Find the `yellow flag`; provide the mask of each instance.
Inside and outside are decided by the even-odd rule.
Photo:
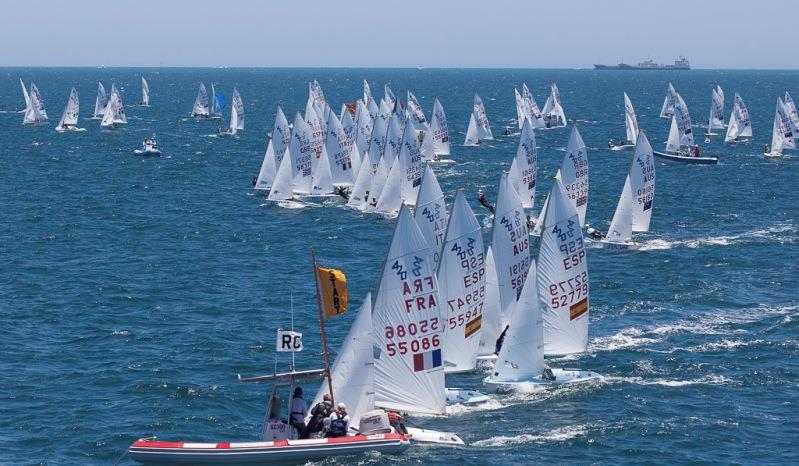
[[[321,301],[324,313],[326,317],[333,317],[339,314],[346,312],[348,300],[346,278],[343,272],[339,270],[326,268],[317,266],[318,280],[320,285]]]

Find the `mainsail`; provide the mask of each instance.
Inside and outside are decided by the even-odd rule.
[[[287,149],[281,161],[267,199],[274,201],[284,201],[293,199],[293,177],[292,173],[293,169],[293,164],[291,152],[291,149]]]
[[[672,84],[669,83],[662,107],[660,113],[660,118],[672,118],[674,111],[674,106],[676,102],[676,91]]]
[[[684,147],[689,147],[694,145],[694,140],[692,128],[692,124],[686,103],[678,93],[676,96],[676,102],[673,111],[673,115],[676,120],[680,141],[680,145]]]
[[[293,130],[289,147],[288,152],[291,156],[292,182],[292,188],[294,193],[305,195],[310,195],[312,186],[312,159],[316,157],[312,151],[310,140],[310,128],[298,112],[295,117],[293,125]]]
[[[414,216],[420,230],[428,243],[433,249],[433,268],[437,269],[439,264],[447,226],[448,218],[444,196],[433,170],[429,165],[425,165],[424,172],[418,194]]]
[[[209,104],[207,92],[205,87],[203,83],[200,83],[198,93],[192,110],[191,117],[209,117]]]
[[[335,114],[331,112],[327,121],[327,135],[325,143],[326,152],[329,159],[332,172],[332,184],[336,186],[352,186],[355,181],[355,174],[351,158],[352,140],[346,133],[343,127]]]
[[[377,293],[372,317],[375,342],[379,353],[375,361],[374,373],[375,389],[375,406],[411,413],[445,414],[444,371],[442,353],[445,322],[440,304],[437,279],[432,266],[432,251],[415,222],[408,208],[402,206],[386,259]]]
[[[372,100],[372,96],[369,84],[366,80],[363,80],[363,101],[365,104]]]
[[[29,104],[24,117],[23,123],[26,124],[40,123],[48,121],[48,118],[42,96],[39,92],[35,84],[31,83],[28,99]]]
[[[786,108],[781,98],[778,98],[777,103],[774,120],[770,155],[783,155],[784,149],[795,149],[794,135]]]
[[[794,135],[794,139],[799,138],[799,114],[797,110],[796,106],[790,94],[786,91],[784,99],[785,110],[788,116],[791,126],[792,131]]]
[[[587,348],[588,336],[589,306],[588,297],[589,287],[586,249],[584,243],[578,214],[568,197],[562,183],[556,179],[549,197],[542,230],[538,266],[538,292],[543,304],[544,338],[544,349],[546,355],[562,355],[583,352]]]
[[[639,130],[636,114],[633,106],[628,96],[625,91],[624,96],[625,116],[626,139],[629,144],[635,145],[636,143]]]
[[[724,129],[724,103],[723,96],[718,93],[716,89],[713,89],[711,103],[708,126],[708,134],[715,134],[712,130],[717,130]]]
[[[485,267],[485,256],[483,242],[482,229],[466,199],[463,190],[459,190],[456,196],[448,224],[440,265],[438,269],[438,279],[441,305],[445,306],[446,324],[444,352],[445,370],[456,372],[475,370],[477,353],[479,348],[486,280]]]
[[[578,213],[580,227],[584,226],[588,200],[589,190],[589,168],[586,147],[576,126],[572,130],[569,142],[559,171],[561,180],[567,197]]]
[[[522,84],[522,97],[525,103],[527,109],[532,119],[531,122],[534,128],[544,128],[545,126],[542,113],[541,112],[538,105],[529,89],[525,83]]]
[[[450,146],[447,120],[443,108],[438,99],[435,99],[430,126],[430,133],[425,137],[431,137],[433,142],[433,152],[437,155],[450,155]]]
[[[484,105],[478,94],[474,94],[473,111],[473,116],[477,126],[477,137],[481,140],[494,140]]]
[[[554,83],[551,86],[551,92],[545,104],[543,111],[543,116],[545,127],[550,128],[566,126],[566,117],[562,106],[558,86]]]
[[[421,156],[419,142],[415,132],[411,126],[406,120],[406,123],[399,155],[399,164],[401,172],[401,196],[402,202],[412,207],[415,206],[425,167],[425,163]]]
[[[141,79],[142,89],[142,100],[140,104],[143,106],[149,106],[150,104],[150,95],[149,86],[145,78],[142,75]]]
[[[741,137],[752,137],[752,126],[748,110],[743,100],[738,93],[735,93],[733,109],[725,138],[725,142],[730,142],[738,140]]]
[[[107,105],[108,99],[106,92],[102,83],[98,81],[98,88],[94,110],[92,118],[95,119],[101,119]]]
[[[209,113],[211,118],[217,119],[221,119],[222,115],[222,111],[225,105],[225,100],[222,94],[216,92],[215,85],[212,81],[211,85],[211,89],[210,108]]]
[[[238,130],[243,130],[245,126],[245,113],[242,99],[237,89],[234,88],[232,96],[231,114],[230,121],[230,130],[231,134],[236,134]]]
[[[537,161],[537,153],[536,142],[531,120],[525,119],[523,125],[519,144],[516,155],[513,160],[508,176],[510,183],[514,187],[520,198],[523,207],[528,209],[533,207],[534,203],[538,162]]]
[[[357,101],[355,141],[360,153],[366,153],[369,149],[370,138],[371,138],[373,127],[373,120],[363,101]]]
[[[57,127],[58,128],[65,128],[71,126],[76,126],[78,122],[79,108],[79,98],[76,89],[73,87],[70,92],[69,98],[67,104]]]
[[[642,134],[636,145],[635,153],[627,176],[622,194],[608,232],[607,238],[612,241],[632,242],[632,232],[647,232],[649,228],[655,192],[655,164],[652,149],[646,136]]]

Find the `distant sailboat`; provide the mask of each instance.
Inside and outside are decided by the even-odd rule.
[[[29,112],[30,106],[30,97],[24,83],[20,77],[19,81],[22,89],[25,104],[25,108],[21,111],[17,113],[23,113],[27,114]]]
[[[291,150],[287,148],[280,163],[275,178],[266,200],[276,203],[280,207],[293,209],[302,208],[307,205],[295,199],[293,189],[292,174],[293,164]]]
[[[145,78],[142,75],[141,79],[142,89],[142,99],[139,105],[145,107],[150,107],[150,95],[149,86]]]
[[[734,143],[738,142],[743,138],[747,138],[752,137],[752,126],[748,110],[743,100],[738,93],[735,93],[733,109],[725,138],[725,143]]]
[[[222,119],[222,111],[225,106],[225,100],[222,94],[216,92],[215,85],[212,81],[211,86],[211,92],[209,115],[211,119]]]
[[[112,129],[117,128],[117,125],[123,124],[127,124],[127,120],[122,102],[121,97],[115,85],[112,85],[109,100],[103,114],[103,118],[101,121],[101,128],[106,129]]]
[[[473,109],[471,114],[464,144],[466,146],[475,146],[480,145],[482,141],[494,139],[483,103],[478,94],[474,94]]]
[[[665,151],[653,151],[654,155],[663,159],[675,162],[697,164],[718,164],[718,158],[705,156],[701,156],[698,146],[694,146],[694,139],[691,120],[685,102],[679,94],[675,93],[675,103],[672,111],[671,124]]]
[[[534,128],[539,129],[546,127],[543,116],[535,99],[525,82],[524,84],[523,82],[521,95],[527,110],[531,118],[531,122]]]
[[[104,112],[108,102],[108,98],[104,87],[102,83],[98,81],[98,88],[94,110],[92,117],[92,119],[102,119]]]
[[[228,128],[219,131],[219,135],[235,135],[239,131],[244,129],[245,115],[243,103],[242,99],[237,89],[234,87],[232,98],[230,124]]]
[[[369,83],[365,80],[363,80],[363,100],[364,104],[368,104],[372,99],[372,95]]]
[[[447,159],[441,159],[440,156],[450,155],[450,144],[447,119],[442,106],[438,99],[435,99],[430,125],[429,133],[425,137],[432,142],[432,150],[435,156],[434,162],[442,163]]]
[[[655,165],[652,149],[645,135],[641,134],[636,146],[635,153],[613,218],[606,238],[601,241],[603,247],[613,249],[640,249],[640,244],[633,242],[633,232],[648,232],[649,228],[655,192]]]
[[[544,127],[549,128],[565,127],[567,123],[566,116],[562,106],[559,90],[556,84],[554,82],[551,86],[551,91],[549,96],[542,111],[543,115]]]
[[[278,107],[272,132],[272,136],[269,140],[261,168],[255,182],[254,187],[256,194],[265,194],[269,191],[276,176],[277,170],[281,163],[286,149],[291,141],[291,130],[282,109]]]
[[[676,103],[676,96],[677,94],[675,89],[671,83],[669,83],[662,107],[660,113],[660,118],[665,118],[669,119],[673,116],[674,112],[674,107]]]
[[[797,108],[790,94],[786,90],[784,98],[784,104],[787,115],[790,122],[792,131],[795,139],[799,139],[799,113],[797,112]]]
[[[532,125],[530,119],[525,119],[522,129],[519,144],[516,155],[513,160],[511,166],[508,176],[509,181],[519,195],[522,205],[526,209],[531,209],[534,205],[536,186],[536,180],[538,168],[536,141]]]
[[[620,144],[610,147],[610,149],[615,151],[627,149],[631,149],[635,147],[639,130],[636,114],[633,106],[628,96],[625,91],[624,95],[625,115],[625,125],[626,133],[625,140],[620,142]]]
[[[720,87],[717,86],[717,88],[712,90],[712,97],[707,130],[705,135],[710,136],[719,134],[714,132],[716,130],[722,130],[725,128],[724,117],[724,103],[723,92],[719,95]]]
[[[74,132],[85,131],[85,128],[77,128],[79,112],[79,98],[76,89],[73,87],[70,92],[69,98],[67,104],[59,122],[56,127],[56,131],[63,132]]]
[[[352,138],[347,135],[341,123],[334,113],[331,112],[327,121],[327,133],[325,143],[325,151],[327,155],[332,172],[332,185],[336,187],[351,187],[354,185],[358,167],[360,166],[360,160],[353,160],[352,155],[358,154],[357,150],[353,153],[352,148],[354,142]]]
[[[43,99],[38,89],[35,84],[31,83],[28,98],[29,105],[27,107],[23,121],[23,124],[39,124],[48,122],[48,118]]]
[[[768,157],[779,157],[784,155],[784,150],[789,149],[795,149],[796,147],[794,140],[795,136],[793,132],[792,125],[785,106],[781,98],[778,98],[773,125],[772,139],[771,143],[770,150],[764,151],[764,155]]]
[[[205,85],[202,83],[200,83],[198,92],[191,114],[192,117],[203,118],[208,118],[210,114],[209,109],[209,104],[207,91]]]
[[[574,207],[578,214],[580,228],[585,227],[585,220],[588,202],[589,190],[589,167],[586,146],[576,126],[574,126],[572,130],[566,150],[559,172],[559,181],[563,186],[568,200]]]
[[[433,249],[433,258],[434,268],[437,269],[440,261],[442,248],[444,243],[448,219],[447,209],[443,193],[433,170],[428,164],[424,172],[416,201],[414,217],[422,234]]]

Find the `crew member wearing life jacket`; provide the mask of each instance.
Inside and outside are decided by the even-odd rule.
[[[480,189],[478,191],[478,199],[481,205],[482,205],[488,209],[491,213],[492,214],[494,214],[494,208],[485,196],[484,192]]]
[[[323,430],[325,421],[333,411],[332,401],[329,394],[325,394],[323,397],[323,401],[313,407],[310,412],[311,417],[308,423],[304,435],[300,438],[310,438],[310,436]]]
[[[495,348],[495,354],[497,354],[498,355],[503,345],[506,334],[509,328],[508,324],[503,331],[501,333],[496,341]]]
[[[290,425],[296,429],[298,437],[302,437],[306,429],[306,425],[304,420],[308,411],[306,402],[302,396],[302,387],[295,387],[290,404],[290,412],[289,419]]]
[[[350,419],[346,411],[346,405],[343,403],[338,403],[336,410],[327,419],[326,437],[342,437],[346,436],[349,428]]]
[[[338,186],[334,187],[334,194],[336,194],[340,196],[345,200],[349,200],[349,195],[345,187],[341,186]]]

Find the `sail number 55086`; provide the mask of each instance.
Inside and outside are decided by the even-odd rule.
[[[439,335],[434,335],[431,337],[423,337],[409,341],[403,341],[396,343],[386,343],[386,350],[389,356],[395,356],[396,354],[405,355],[409,351],[412,353],[417,353],[421,351],[426,351],[440,346],[440,340]]]

